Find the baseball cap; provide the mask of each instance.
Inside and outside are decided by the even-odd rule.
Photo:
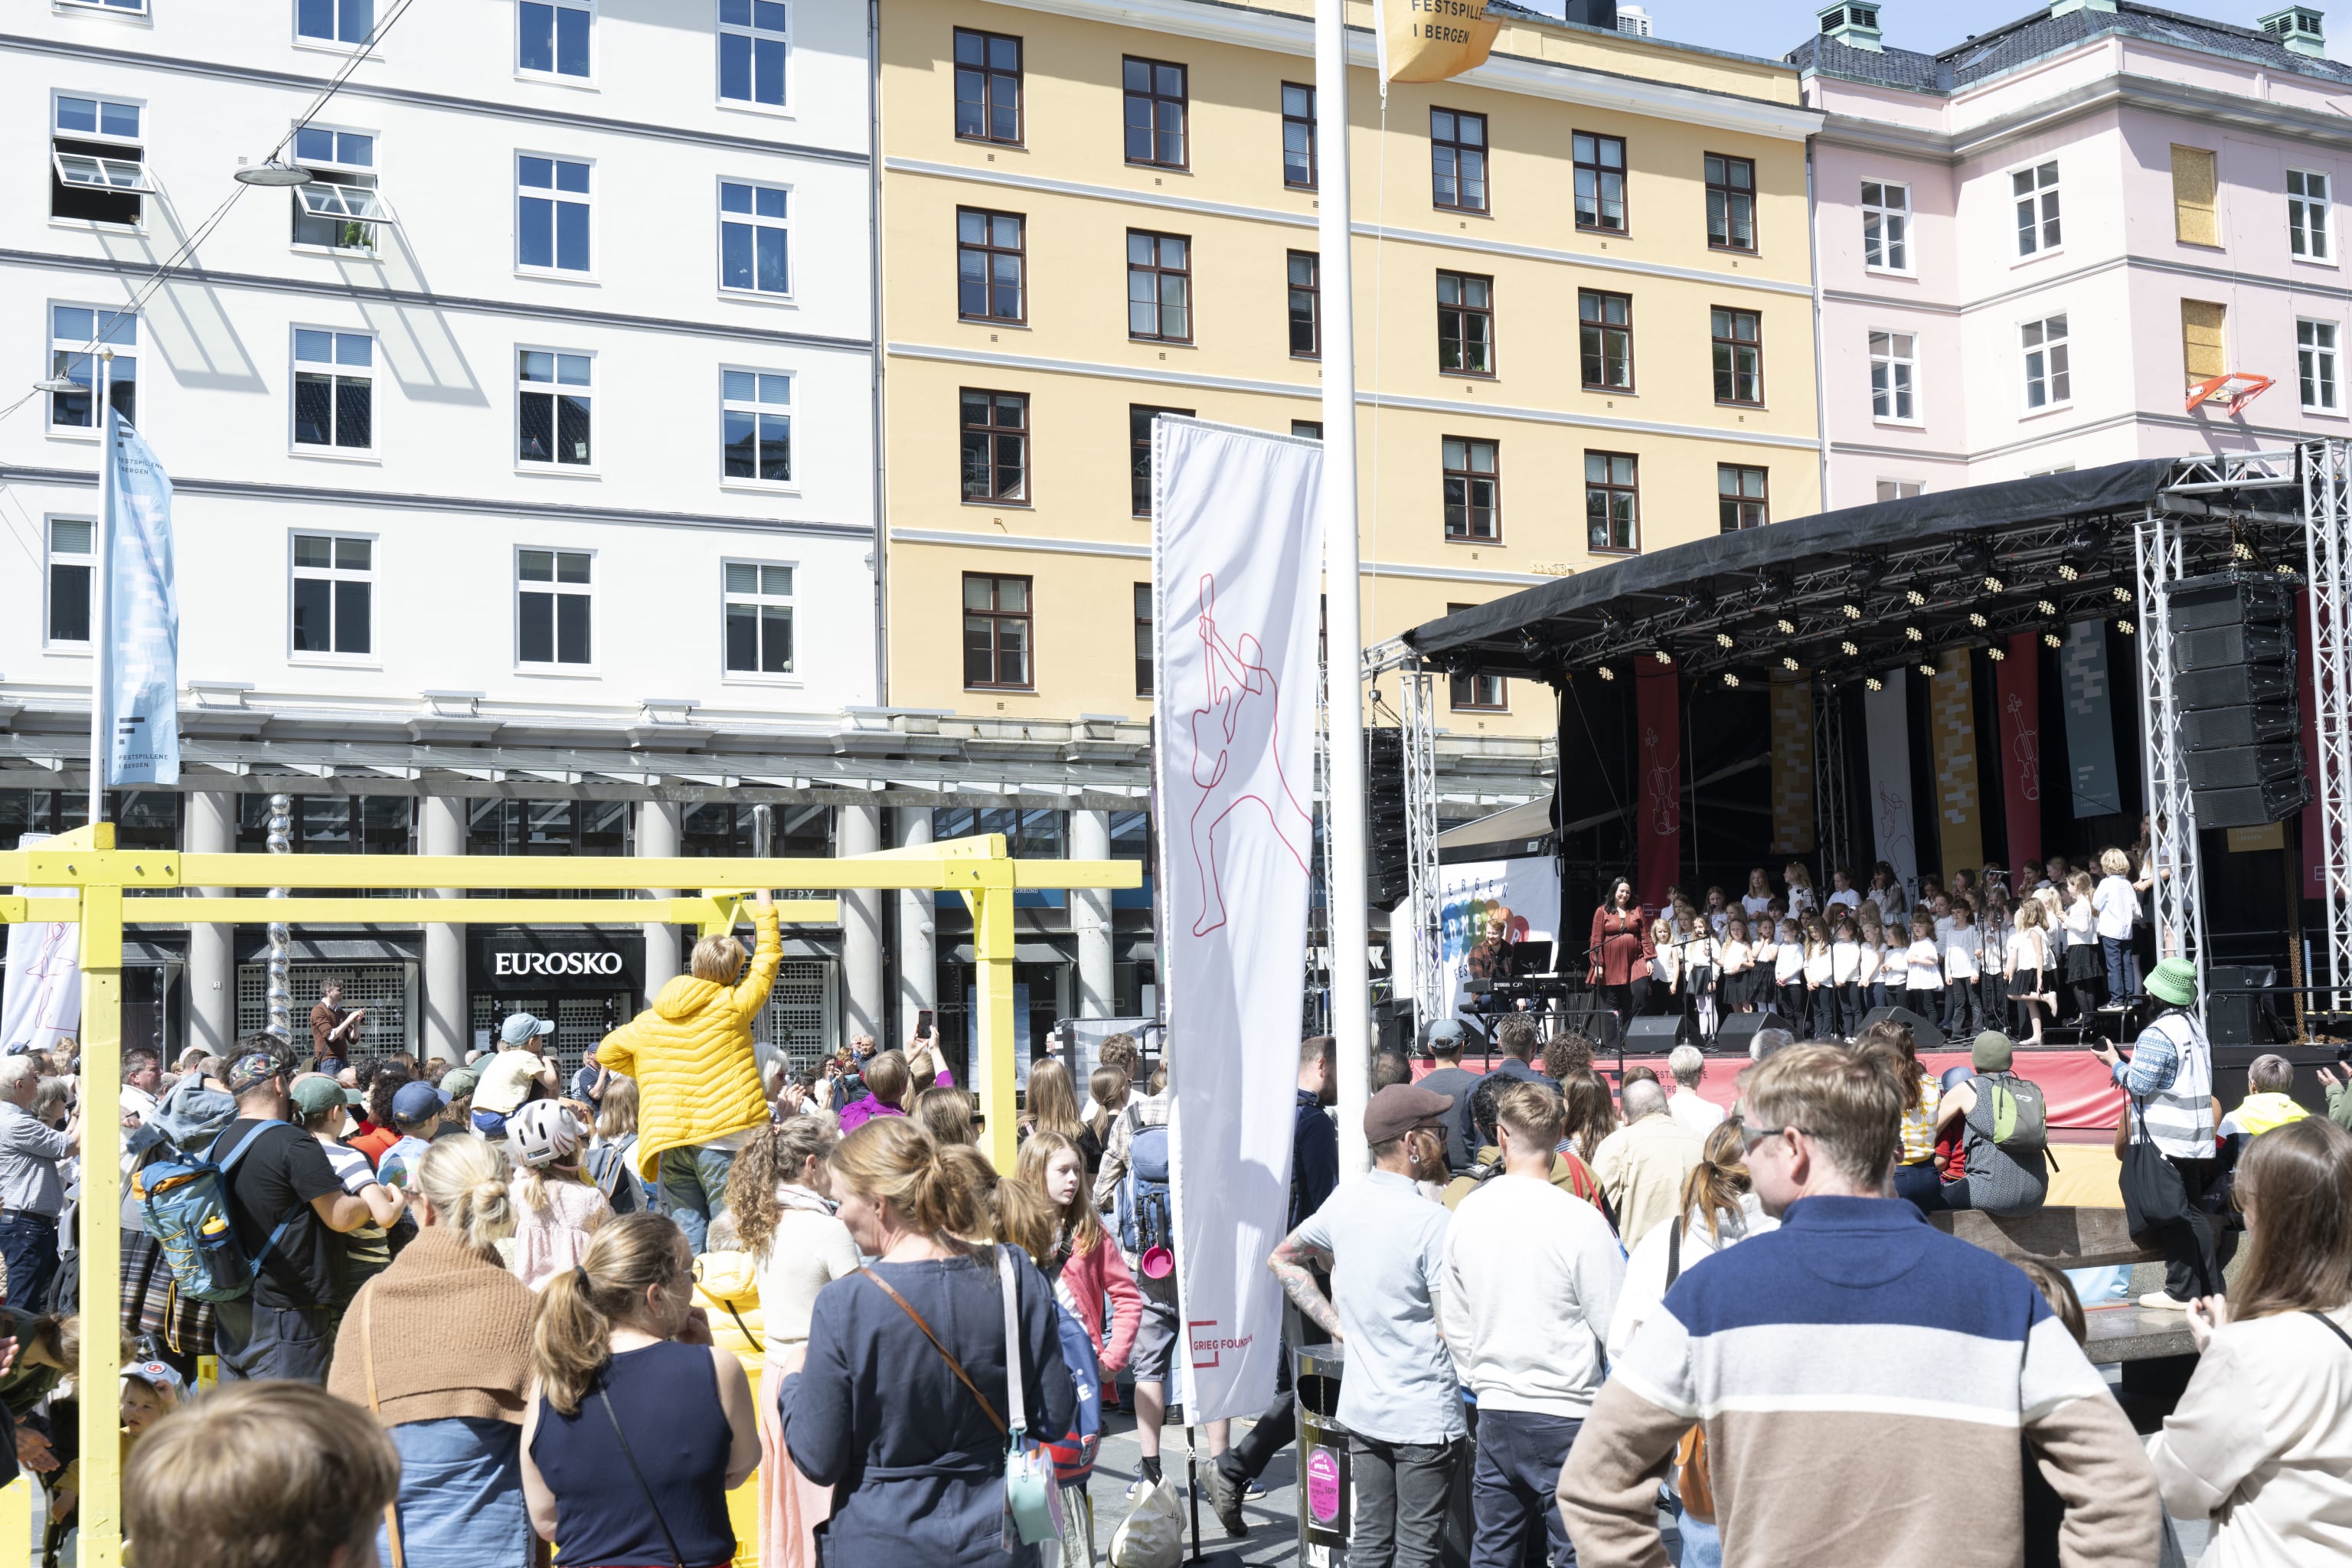
[[[468,1068],[459,1068],[449,1072],[444,1076],[440,1086],[446,1099],[451,1100],[466,1098],[473,1093],[478,1082],[478,1074]]]
[[[412,1122],[424,1121],[446,1105],[451,1098],[450,1094],[428,1082],[417,1080],[404,1085],[394,1095],[392,1101],[392,1113],[396,1121]]]
[[[1464,1047],[1465,1033],[1463,1025],[1457,1019],[1444,1019],[1431,1024],[1425,1032],[1424,1054],[1455,1054]]]
[[[164,1396],[167,1403],[176,1404],[185,1392],[185,1382],[176,1369],[158,1359],[123,1365],[120,1377],[125,1381],[138,1381],[148,1384]]]
[[[274,1052],[252,1051],[237,1058],[228,1068],[226,1082],[231,1095],[241,1096],[288,1072],[287,1063]]]
[[[315,1115],[349,1102],[341,1085],[330,1076],[320,1073],[306,1073],[294,1079],[289,1092],[293,1105],[305,1115]]]
[[[1364,1115],[1365,1140],[1375,1144],[1389,1142],[1450,1110],[1454,1104],[1454,1097],[1407,1084],[1391,1084],[1372,1095]]]
[[[502,1045],[512,1047],[520,1046],[532,1037],[553,1035],[556,1026],[552,1021],[541,1019],[530,1014],[518,1012],[505,1019],[499,1031]]]

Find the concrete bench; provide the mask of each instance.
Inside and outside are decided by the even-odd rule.
[[[2004,1218],[1972,1211],[1945,1212],[1928,1216],[1939,1229],[2014,1261],[2031,1257],[2062,1269],[2161,1263],[2162,1251],[2139,1245],[2130,1237],[2122,1209],[2050,1206],[2027,1215]],[[2183,1312],[2140,1308],[2136,1300],[2090,1307],[2086,1311],[2086,1352],[2095,1363],[2127,1363],[2196,1353]]]

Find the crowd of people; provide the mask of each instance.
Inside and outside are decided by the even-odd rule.
[[[1997,865],[1918,878],[1915,895],[1885,860],[1877,863],[1862,887],[1847,867],[1833,868],[1824,893],[1803,861],[1790,861],[1777,891],[1764,867],[1751,868],[1745,890],[1668,889],[1662,909],[1645,909],[1623,878],[1613,883],[1593,916],[1587,981],[1622,1020],[1650,1014],[1680,1016],[1686,1039],[1712,1040],[1730,1014],[1774,1012],[1801,1037],[1853,1039],[1872,1010],[1901,1006],[1961,1037],[1991,1028],[2040,1047],[2052,1026],[2095,1035],[2103,1015],[2137,1004],[2154,952],[2146,899],[2155,874],[2145,841],[2129,850],[2109,847],[2085,866],[2058,855],[2011,873]]]
[[[130,1548],[142,1568],[524,1566],[557,1541],[566,1564],[1028,1563],[1098,1561],[1097,1502],[1138,1516],[1169,1489],[1160,1436],[1181,1379],[1167,1074],[1124,1035],[1102,1042],[1091,1074],[1032,1063],[1013,1168],[996,1170],[933,1031],[890,1051],[860,1036],[814,1073],[762,1072],[751,1036],[782,948],[772,904],[761,899],[751,949],[720,936],[565,1080],[543,1021],[518,1014],[475,1062],[352,1061],[335,997],[322,997],[307,1053],[257,1035],[226,1058],[125,1054],[121,1395]],[[1406,1058],[1377,1060],[1363,1129],[1373,1169],[1343,1183],[1335,1112],[1341,1065],[1328,1037],[1299,1050],[1286,1236],[1266,1262],[1287,1301],[1286,1344],[1345,1352],[1336,1416],[1349,1448],[1351,1565],[1654,1563],[1664,1500],[1684,1563],[2154,1562],[2161,1513],[2213,1521],[2212,1563],[2326,1563],[2352,1546],[2352,1089],[2330,1082],[2332,1117],[2304,1114],[2284,1058],[2257,1061],[2243,1101],[2221,1113],[2190,971],[2156,964],[2129,1052],[2102,1047],[2131,1106],[2117,1139],[2173,1175],[2182,1201],[2160,1215],[2168,1288],[2203,1354],[2176,1412],[2145,1449],[2082,1348],[2082,1308],[2065,1274],[2016,1268],[1925,1224],[1938,1206],[2026,1213],[2048,1190],[2038,1096],[1998,1030],[1977,1034],[1970,1068],[1937,1079],[1900,1022],[1809,1041],[1766,1029],[1735,1075],[1685,1045],[1663,1067],[1602,1073],[1588,1039],[1507,1016],[1486,1071],[1464,1065],[1465,1030],[1441,1020]],[[0,1060],[0,1406],[14,1462],[41,1477],[58,1533],[72,1523],[78,1451],[73,1179],[86,1101],[67,1059]],[[1203,1500],[1229,1533],[1297,1428],[1287,1390],[1253,1421],[1202,1423]],[[173,1195],[209,1190],[244,1279],[192,1293],[201,1226]],[[1139,1458],[1124,1498],[1095,1497],[1090,1477],[1113,1405],[1131,1411]],[[1034,1447],[1056,1504],[1050,1522],[1010,1521],[1006,1458]]]

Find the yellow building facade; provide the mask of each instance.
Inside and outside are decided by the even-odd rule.
[[[1321,311],[1310,0],[893,0],[883,11],[880,81],[890,705],[1007,722],[1150,713],[1148,420],[1158,410],[1279,432],[1319,435]],[[1350,94],[1363,613],[1366,640],[1628,553],[1819,510],[1819,450],[1804,140],[1813,123],[1785,66],[1560,24],[1507,24],[1488,64],[1451,82],[1378,89],[1367,5],[1354,5]],[[1440,723],[1458,735],[1545,736],[1554,721],[1548,694],[1466,676],[1454,679]]]

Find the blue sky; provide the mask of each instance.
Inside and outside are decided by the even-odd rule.
[[[1655,37],[1776,59],[1808,37],[1818,26],[1815,7],[1800,0],[1638,0],[1652,16]],[[2029,0],[1883,0],[1879,21],[1888,45],[1927,52],[1937,51],[2033,13]],[[2245,26],[2288,0],[2155,0],[2163,8]],[[2344,58],[2352,41],[2352,10],[2338,10],[2331,19],[2329,55]],[[1559,0],[1517,0],[1534,9],[1559,11]]]

